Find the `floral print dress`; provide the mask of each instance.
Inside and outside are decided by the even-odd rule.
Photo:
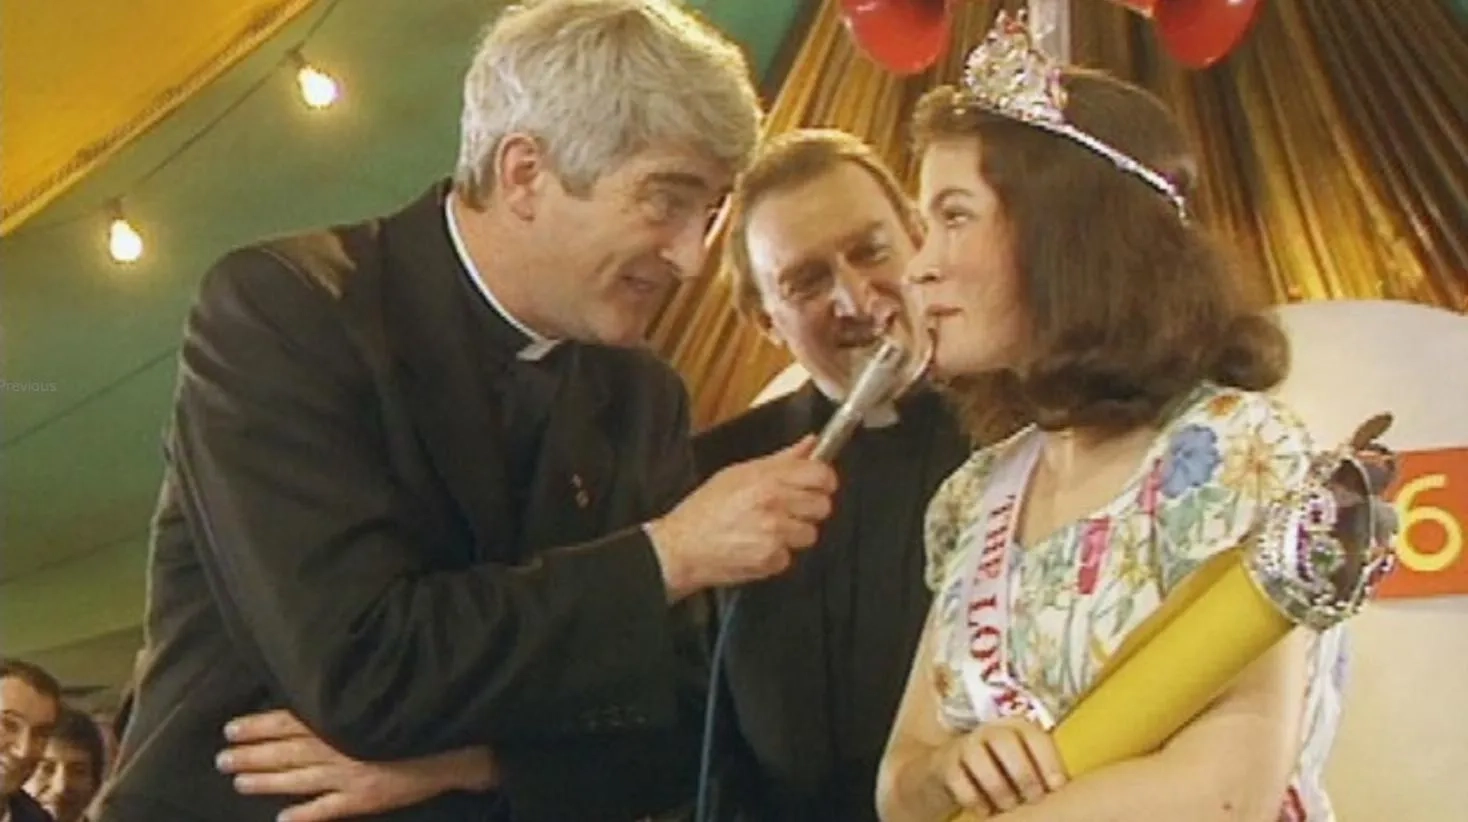
[[[1007,656],[1010,674],[1051,717],[1063,717],[1090,688],[1111,655],[1189,573],[1211,557],[1238,544],[1282,491],[1304,478],[1312,446],[1304,427],[1292,413],[1266,395],[1206,384],[1195,391],[1164,426],[1128,486],[1108,505],[1025,548],[1009,544]],[[987,479],[1030,438],[1044,435],[1030,427],[1003,443],[978,452],[948,478],[931,501],[926,522],[927,582],[934,592],[936,650],[933,669],[941,722],[956,732],[971,729],[980,721],[960,672],[970,651],[964,626],[966,557],[981,549],[982,528],[973,527]],[[1323,767],[1339,721],[1344,652],[1340,627],[1317,636],[1311,644],[1307,702],[1302,722],[1300,755],[1279,817],[1282,822],[1335,820],[1323,787]]]

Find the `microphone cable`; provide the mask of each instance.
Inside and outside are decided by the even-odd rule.
[[[713,822],[709,800],[712,777],[712,762],[716,740],[716,721],[720,679],[723,663],[723,656],[739,600],[740,591],[736,589],[729,592],[726,598],[711,656],[708,691],[705,708],[695,813],[695,822]]]
[[[865,416],[882,401],[904,393],[927,371],[932,359],[932,345],[917,354],[892,336],[883,336],[880,343],[865,365],[850,392],[821,431],[811,458],[834,465],[836,456],[860,426]],[[728,635],[739,601],[739,589],[728,592],[711,656],[708,692],[705,711],[694,822],[713,822],[709,815],[709,795],[711,788],[719,682]]]

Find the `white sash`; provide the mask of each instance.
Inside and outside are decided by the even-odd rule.
[[[967,647],[960,672],[975,716],[982,723],[1010,716],[1023,716],[1049,731],[1055,723],[1045,706],[1015,680],[1007,655],[1009,622],[1010,557],[1018,548],[1015,538],[1020,503],[1037,460],[1043,440],[1043,433],[1033,429],[1017,445],[1016,450],[991,473],[978,506],[978,514],[960,543],[970,546],[961,570],[962,631]]]

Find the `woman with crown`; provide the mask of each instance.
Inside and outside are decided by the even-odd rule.
[[[1179,125],[1159,101],[1142,90],[1101,74],[1055,65],[1036,48],[1022,20],[1003,17],[970,59],[962,85],[934,90],[920,102],[916,122],[927,239],[909,274],[913,292],[934,326],[934,363],[981,441],[1006,422],[1011,436],[977,452],[943,484],[927,512],[928,581],[936,596],[882,768],[877,802],[885,820],[946,820],[960,812],[1012,822],[1087,820],[1333,820],[1322,783],[1323,765],[1340,716],[1341,630],[1295,631],[1261,658],[1157,751],[1070,779],[1049,732],[1096,683],[1122,644],[1197,567],[1245,540],[1271,507],[1311,471],[1312,444],[1300,420],[1265,394],[1287,373],[1288,345],[1281,331],[1240,292],[1240,280],[1188,212],[1195,166]]]

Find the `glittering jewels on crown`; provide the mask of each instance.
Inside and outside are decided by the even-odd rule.
[[[1293,623],[1323,631],[1356,614],[1372,596],[1396,562],[1392,544],[1398,527],[1388,506],[1380,497],[1385,488],[1375,487],[1360,455],[1346,446],[1331,452],[1315,455],[1305,480],[1266,510],[1247,557],[1246,570],[1258,589]]]
[[[1057,125],[1065,123],[1066,94],[1060,79],[1061,67],[1036,47],[1022,14],[1012,17],[1002,11],[985,40],[968,55],[963,80],[965,96],[978,106],[1015,119],[1033,123],[1044,122]]]
[[[1174,183],[1165,176],[1098,138],[1068,123],[1065,118],[1067,95],[1061,81],[1061,66],[1036,46],[1023,12],[1013,16],[1001,11],[984,41],[970,53],[966,61],[961,99],[965,103],[1067,138],[1109,160],[1124,172],[1137,177],[1163,195],[1172,205],[1184,223],[1190,219],[1186,201]]]

